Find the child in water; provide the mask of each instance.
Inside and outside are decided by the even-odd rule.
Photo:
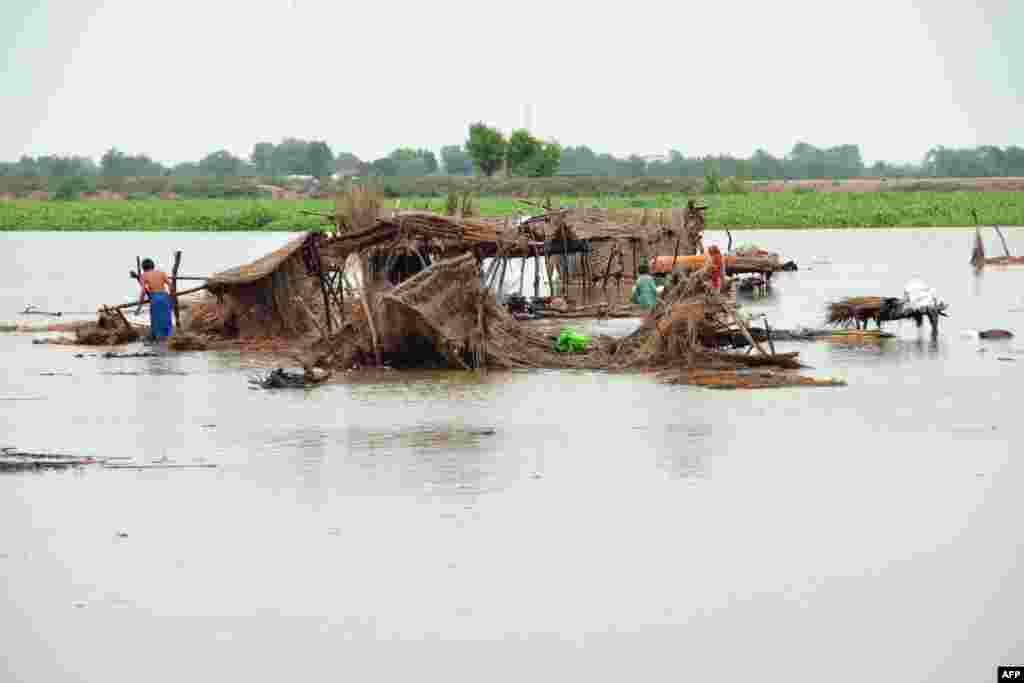
[[[140,297],[140,304],[144,302],[148,293],[150,304],[150,318],[151,334],[154,339],[169,337],[172,331],[171,302],[169,291],[170,279],[166,273],[161,270],[156,269],[153,260],[147,258],[142,261],[142,272],[139,279],[142,290]]]

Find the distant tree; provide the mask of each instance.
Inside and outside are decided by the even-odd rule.
[[[115,148],[111,148],[101,158],[101,171],[104,176],[113,177],[140,177],[165,175],[166,169],[160,164],[144,154],[134,155],[129,156]]]
[[[490,177],[500,168],[505,158],[506,147],[507,143],[501,132],[480,122],[471,125],[469,129],[469,136],[465,145],[466,152],[484,175]]]
[[[422,176],[436,173],[438,166],[436,157],[432,151],[425,149],[417,149],[409,147],[401,147],[392,151],[389,158],[396,162],[396,174],[402,176]]]
[[[358,156],[348,152],[342,152],[337,155],[335,162],[335,169],[340,173],[350,175],[364,175],[367,171],[367,164],[361,161]]]
[[[554,176],[560,170],[561,156],[561,147],[556,141],[552,141],[545,144],[534,167],[534,174],[539,177],[547,177]]]
[[[101,156],[101,169],[104,176],[112,177],[122,175],[121,171],[123,166],[124,154],[115,148],[111,148]]]
[[[472,171],[472,162],[469,157],[460,145],[443,146],[440,153],[445,173],[449,175],[469,175]]]
[[[527,165],[542,149],[542,143],[533,136],[525,129],[517,129],[512,132],[508,139],[506,150],[506,157],[508,164],[508,170],[510,174],[519,175],[526,175]]]
[[[399,163],[390,157],[385,157],[371,162],[369,166],[369,173],[375,176],[392,177],[398,175]]]
[[[333,153],[325,141],[316,141],[309,144],[308,149],[308,159],[309,174],[319,178],[325,178],[331,174],[334,157]]]
[[[557,142],[544,143],[536,138],[525,129],[517,129],[510,135],[506,149],[509,174],[534,177],[544,177],[553,175],[559,170],[561,155],[561,148]]]
[[[272,162],[275,175],[312,175],[312,170],[310,166],[309,142],[295,138],[285,138],[282,142],[275,146]]]
[[[785,177],[782,161],[762,149],[758,149],[753,155],[750,160],[751,172],[752,177],[756,179],[773,179]]]
[[[647,163],[643,157],[633,154],[627,159],[628,167],[628,173],[629,177],[642,177],[646,175]]]
[[[201,174],[198,162],[184,162],[176,165],[171,169],[171,175],[179,177],[195,177]]]
[[[223,149],[205,156],[199,163],[199,169],[202,175],[215,176],[220,178],[240,175],[243,165],[242,160]]]
[[[275,146],[273,143],[265,142],[260,142],[255,144],[250,155],[250,161],[257,173],[264,176],[270,176],[275,175],[273,165]]]
[[[704,194],[718,194],[721,190],[721,174],[718,160],[710,156],[706,156],[704,163]]]
[[[81,193],[87,191],[89,187],[88,181],[83,177],[79,175],[77,176],[64,177],[57,186],[54,193],[54,198],[60,200],[74,200],[79,198]]]
[[[439,167],[437,158],[433,151],[422,149],[419,152],[424,163],[427,175],[438,173]]]

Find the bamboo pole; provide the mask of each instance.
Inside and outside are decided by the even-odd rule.
[[[716,302],[720,304],[731,319],[738,327],[743,335],[751,345],[757,349],[761,354],[766,356],[770,355],[753,337],[747,327],[743,322],[725,302],[721,301],[718,295],[714,295]]]
[[[506,270],[508,262],[508,257],[504,257],[502,260],[501,270],[500,272],[499,281],[496,290],[496,296],[500,299],[501,293],[505,283]]]
[[[994,224],[994,228],[1002,243],[1003,249],[1004,247],[1004,252],[1007,257],[1011,256],[1006,240],[999,226]]]
[[[174,252],[172,272],[171,283],[171,295],[173,304],[174,322],[176,330],[181,331],[180,312],[177,289],[178,273],[182,256],[182,252],[179,250]]]
[[[368,257],[364,255],[360,257],[362,272],[362,290],[361,301],[366,314],[371,334],[372,349],[378,366],[383,365],[382,358],[382,353],[379,344],[378,337],[372,307],[369,301],[370,296],[369,291],[369,278]]]
[[[534,270],[535,268],[534,277],[534,297],[539,299],[540,283],[540,261],[539,250],[534,246]]]
[[[332,322],[330,306],[330,301],[323,272],[319,272],[319,283],[324,305],[324,313],[328,335],[325,335],[325,340],[332,330]]]
[[[177,295],[179,297],[208,289],[208,285],[206,284],[178,292]],[[133,301],[125,304],[109,307],[112,310],[124,310],[138,305],[138,302]],[[147,305],[150,301],[146,301],[143,305]]]
[[[143,301],[148,299],[148,295],[143,284],[142,277],[141,258],[136,255],[136,263],[137,267],[136,272],[136,279],[142,290],[139,302],[135,312],[136,315],[140,314],[143,303]]]

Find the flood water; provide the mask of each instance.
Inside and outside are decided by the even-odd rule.
[[[139,359],[74,358],[82,349],[32,345],[30,334],[0,334],[0,445],[171,464],[216,464],[216,469],[101,469],[0,475],[0,630],[5,638],[0,678],[13,681],[550,680],[720,681],[746,676],[785,681],[989,681],[998,665],[1024,664],[1022,543],[1024,515],[1021,400],[1024,341],[981,342],[961,332],[996,327],[1024,334],[1024,270],[989,270],[977,278],[968,264],[973,230],[744,231],[734,237],[785,253],[802,271],[780,274],[771,295],[750,305],[778,327],[821,326],[827,300],[854,294],[900,295],[910,277],[921,277],[951,304],[936,344],[910,323],[889,328],[899,336],[880,345],[786,344],[819,374],[846,378],[847,388],[725,392],[656,384],[650,376],[581,372],[354,372],[312,391],[251,391],[245,379],[269,360],[235,353],[186,353]],[[132,298],[127,272],[138,253],[165,261],[175,248],[184,251],[183,272],[201,275],[253,258],[283,243],[287,234],[0,234],[0,319],[11,319],[27,305],[72,312]],[[1014,253],[1024,253],[1024,229],[1006,231]]]

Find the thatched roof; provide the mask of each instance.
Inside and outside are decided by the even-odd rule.
[[[276,270],[290,257],[303,246],[305,242],[312,233],[304,232],[299,236],[289,241],[278,249],[263,256],[248,264],[242,265],[216,274],[208,280],[208,286],[212,289],[245,285],[256,281],[268,276]]]

